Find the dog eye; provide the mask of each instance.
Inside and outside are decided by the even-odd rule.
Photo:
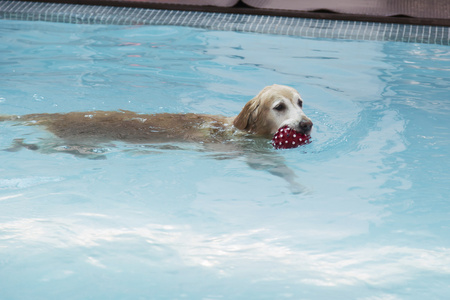
[[[280,103],[273,108],[278,111],[283,111],[286,107],[283,103]]]
[[[299,107],[302,108],[303,106],[303,101],[299,99],[298,102]]]

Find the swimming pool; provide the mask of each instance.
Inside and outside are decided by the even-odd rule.
[[[444,299],[450,295],[450,223],[449,184],[450,50],[445,45],[269,35],[173,26],[91,25],[0,20],[1,114],[125,109],[144,113],[185,112],[233,115],[264,86],[276,83],[294,86],[305,100],[304,112],[315,122],[311,144],[292,150],[265,149],[263,162],[250,167],[241,153],[208,152],[198,146],[170,149],[115,143],[96,149],[107,159],[88,159],[67,154],[10,148],[14,138],[52,148],[52,137],[35,127],[19,126],[9,122],[0,123],[0,148],[11,151],[0,151],[0,290],[3,299]],[[305,191],[296,195],[285,181],[267,172],[269,160],[281,161],[294,171]]]

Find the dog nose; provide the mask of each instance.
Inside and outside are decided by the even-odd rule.
[[[313,125],[312,121],[308,119],[306,120],[302,120],[299,125],[299,126],[301,130],[304,134],[309,134]]]

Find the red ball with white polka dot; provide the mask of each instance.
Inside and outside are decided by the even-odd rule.
[[[287,126],[285,126],[277,130],[275,134],[272,139],[272,144],[275,149],[287,149],[294,148],[310,143],[310,136],[296,131],[292,129]]]

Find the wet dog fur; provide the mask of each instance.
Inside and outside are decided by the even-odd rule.
[[[218,115],[192,114],[171,114],[167,113],[157,114],[140,114],[126,110],[114,111],[73,112],[62,114],[57,113],[51,114],[31,114],[20,116],[3,116],[2,119],[19,122],[23,122],[27,125],[38,125],[44,127],[58,137],[70,142],[80,141],[89,142],[94,141],[98,143],[113,141],[123,141],[129,143],[158,143],[185,142],[201,142],[205,143],[226,142],[231,136],[246,133],[269,138],[281,127],[286,125],[307,135],[311,132],[312,122],[302,111],[302,105],[303,101],[297,91],[290,87],[279,85],[273,85],[265,88],[245,105],[241,112],[235,117],[226,117]]]
[[[0,121],[12,121],[32,126],[41,126],[66,143],[65,151],[70,153],[80,155],[93,154],[86,150],[85,146],[93,146],[116,141],[135,144],[170,144],[184,142],[201,143],[209,149],[224,151],[228,148],[236,149],[234,144],[242,138],[247,138],[252,136],[270,139],[277,130],[286,125],[309,136],[313,123],[302,111],[303,101],[298,92],[291,87],[280,85],[272,85],[265,88],[246,104],[238,115],[234,117],[190,113],[186,114],[139,114],[134,112],[122,110],[118,111],[103,111],[73,112],[61,114],[57,113],[50,114],[46,113],[17,116],[0,116]],[[283,164],[273,159],[273,155],[266,159],[260,152],[257,156],[246,153],[248,164],[257,166],[259,160],[263,159],[269,172],[284,178],[292,185],[295,174]],[[22,139],[18,139],[10,149],[14,151],[21,147],[37,151],[38,146],[24,143]]]

